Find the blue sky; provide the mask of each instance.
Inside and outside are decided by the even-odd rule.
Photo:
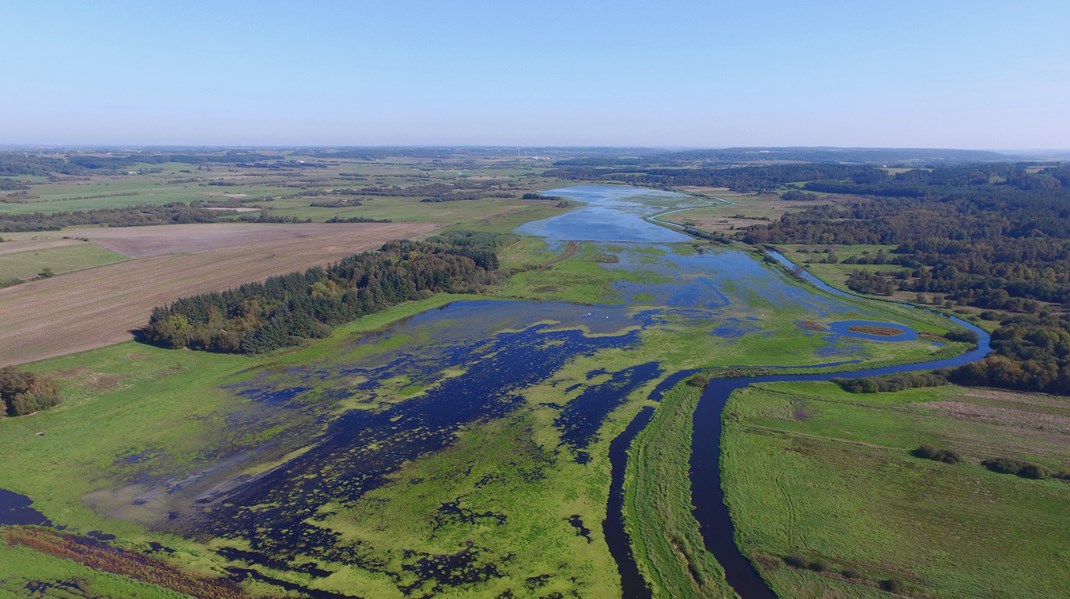
[[[0,101],[0,144],[67,144],[376,145],[409,144],[724,146],[813,145],[1018,149],[1070,148],[1070,2],[900,1],[506,2],[238,2],[15,1],[0,3],[0,56],[5,56]]]

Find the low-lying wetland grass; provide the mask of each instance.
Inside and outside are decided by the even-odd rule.
[[[34,364],[60,379],[67,400],[51,412],[2,422],[0,487],[29,495],[44,514],[77,534],[96,529],[117,535],[120,548],[142,550],[151,542],[168,547],[167,561],[204,576],[239,567],[307,589],[385,597],[426,594],[611,596],[620,593],[619,579],[602,530],[610,478],[608,446],[643,406],[659,381],[680,370],[743,366],[811,366],[849,358],[873,362],[920,361],[959,347],[936,348],[922,340],[891,344],[859,340],[830,340],[797,324],[800,320],[892,319],[883,306],[846,302],[809,290],[747,255],[699,246],[640,249],[631,246],[586,244],[554,250],[525,238],[505,248],[503,262],[521,269],[494,297],[439,296],[386,310],[339,328],[326,340],[264,356],[249,357],[161,349],[127,343]],[[668,392],[634,449],[658,454],[637,471],[629,461],[627,520],[640,564],[660,596],[725,591],[723,575],[692,529],[686,480],[690,435],[661,436],[688,426],[698,389],[683,386]],[[20,570],[27,550],[0,546],[0,579],[13,586],[37,578],[61,579],[85,570],[43,558],[38,570]],[[934,315],[910,326],[940,334],[940,320]],[[646,502],[666,507],[655,519],[634,510]]]

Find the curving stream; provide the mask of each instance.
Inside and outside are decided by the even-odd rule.
[[[695,412],[692,442],[691,473],[692,495],[695,507],[693,513],[698,521],[706,547],[724,567],[729,585],[744,599],[762,599],[775,597],[752,564],[739,550],[734,539],[734,529],[723,491],[719,461],[722,429],[721,413],[732,391],[757,383],[827,381],[836,378],[858,378],[961,366],[983,358],[990,352],[990,337],[985,331],[961,319],[950,317],[953,321],[978,335],[978,343],[974,349],[959,356],[919,363],[866,369],[848,372],[801,375],[770,375],[733,379],[713,379],[702,395]],[[799,270],[786,257],[774,252],[777,261],[810,282],[818,282],[820,288],[842,296],[851,295],[827,285],[809,273]]]
[[[690,466],[693,508],[706,547],[724,567],[728,584],[744,599],[775,597],[752,564],[736,547],[731,517],[724,500],[719,462],[723,408],[732,392],[756,383],[826,381],[836,378],[856,378],[959,366],[978,360],[990,352],[989,337],[986,332],[958,318],[950,317],[952,321],[976,334],[979,341],[974,349],[960,356],[918,363],[823,374],[777,374],[731,379],[713,379],[701,397],[695,412]],[[518,233],[545,237],[551,242],[580,239],[634,242],[650,244],[679,241],[683,234],[653,223],[669,226],[680,226],[660,218],[683,209],[651,211],[632,199],[640,195],[668,200],[674,194],[638,188],[586,185],[547,191],[589,203],[586,207],[568,214],[527,224],[517,229]],[[637,567],[625,527],[623,511],[623,483],[628,447],[653,417],[653,409],[648,407],[640,411],[626,429],[612,441],[610,448],[611,484],[603,530],[612,555],[617,563],[624,597],[642,599],[652,595]],[[830,324],[832,335],[890,342],[915,340],[918,334],[909,328],[885,322],[847,320]],[[834,296],[855,299],[859,297],[833,287],[797,266],[778,252],[770,250],[769,254],[783,267],[814,287]],[[856,325],[895,326],[902,334],[883,337],[849,330]],[[676,372],[660,384],[651,399],[658,400],[662,391],[694,372]],[[829,306],[813,304],[800,294],[797,301],[825,317],[831,311]],[[693,289],[702,299],[708,303],[710,289]],[[851,364],[853,360],[834,364]],[[652,287],[641,291],[655,292]]]

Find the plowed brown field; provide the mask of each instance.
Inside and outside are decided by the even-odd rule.
[[[173,239],[170,251],[195,251],[198,247],[218,248],[190,253],[150,256],[0,289],[0,366],[23,363],[108,345],[132,339],[131,331],[146,322],[152,308],[183,296],[224,289],[329,262],[354,253],[374,249],[389,240],[420,237],[434,230],[438,225],[422,223],[386,224],[361,223],[314,226],[315,235],[294,235],[295,228],[301,233],[313,233],[302,224],[280,228],[276,225],[223,225],[237,228],[223,236],[242,238],[242,245],[220,248],[203,229],[214,225],[130,228],[125,234],[128,243],[136,237],[144,241],[126,249],[136,253],[139,247],[151,253],[159,251],[161,241],[141,238],[142,231],[155,228],[163,238],[179,235],[181,239]]]

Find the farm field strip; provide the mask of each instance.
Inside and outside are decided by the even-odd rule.
[[[389,240],[422,236],[438,227],[432,224],[361,224],[352,226],[332,225],[337,232],[310,239],[296,238],[181,255],[154,256],[81,271],[0,290],[0,365],[16,364],[104,346],[130,339],[130,331],[146,321],[153,307],[171,302],[179,297],[223,289],[333,261],[354,253],[374,249]]]

